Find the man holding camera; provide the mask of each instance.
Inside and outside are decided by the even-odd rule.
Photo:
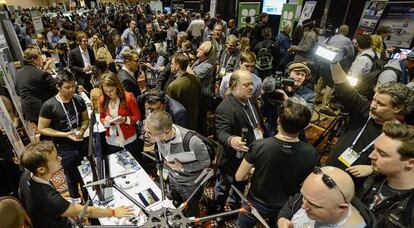
[[[142,64],[146,79],[147,88],[151,89],[156,87],[157,80],[160,74],[168,63],[168,58],[158,52],[157,51],[155,46],[154,43],[150,43],[145,47],[144,51],[146,52],[147,56],[146,62]]]
[[[250,147],[249,151],[246,155],[236,173],[235,177],[238,182],[247,179],[250,168],[256,167],[251,178],[251,186],[247,198],[263,217],[268,218],[270,226],[274,227],[277,215],[282,207],[290,196],[299,192],[300,186],[306,177],[318,163],[318,156],[314,147],[307,143],[300,141],[298,137],[300,131],[304,129],[309,123],[312,114],[311,110],[303,99],[294,97],[286,99],[280,109],[278,121],[279,131],[275,136],[254,142]],[[238,227],[253,227],[257,221],[251,214],[247,213],[239,214]],[[292,175],[285,175],[288,171]]]
[[[327,165],[334,166],[346,170],[352,174],[357,188],[361,185],[365,177],[370,174],[372,170],[368,156],[375,141],[382,132],[382,127],[384,123],[398,121],[397,116],[401,114],[406,114],[413,103],[414,99],[413,91],[406,86],[400,83],[390,83],[384,84],[378,87],[371,103],[362,97],[355,89],[351,87],[347,79],[347,75],[338,63],[331,64],[331,70],[338,99],[343,106],[345,111],[349,112],[349,120],[346,128],[328,156]]]

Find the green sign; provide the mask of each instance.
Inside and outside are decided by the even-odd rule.
[[[297,5],[295,4],[284,4],[282,10],[282,14],[280,19],[279,30],[280,31],[282,31],[284,26],[288,25],[288,24],[292,26],[290,27],[293,27],[293,23],[295,19],[295,14],[297,9]],[[291,32],[289,33],[292,33],[292,29],[291,28]],[[292,34],[288,34],[290,35]]]
[[[240,28],[242,27],[246,24],[245,21],[246,17],[249,16],[252,18],[251,23],[254,23],[255,19],[255,15],[256,16],[260,14],[260,2],[239,2],[238,13],[238,25],[236,25]]]

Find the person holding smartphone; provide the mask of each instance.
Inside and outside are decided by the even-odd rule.
[[[140,154],[139,147],[139,143],[135,126],[137,121],[139,120],[141,116],[136,98],[134,97],[133,93],[127,92],[125,90],[117,76],[113,72],[109,72],[102,75],[100,88],[103,93],[99,98],[98,104],[100,115],[100,120],[106,128],[106,140],[108,144],[108,150],[109,154],[119,151],[123,148],[127,149],[137,161]]]

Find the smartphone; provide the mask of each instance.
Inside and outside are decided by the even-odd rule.
[[[119,117],[116,117],[109,121],[109,123],[113,123],[121,119],[122,118],[124,117],[120,116],[117,116]]]
[[[315,54],[316,55],[323,58],[331,63],[336,62],[338,58],[338,53],[331,50],[322,46],[318,46],[316,49]]]

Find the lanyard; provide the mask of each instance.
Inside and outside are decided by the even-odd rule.
[[[253,108],[250,102],[250,100],[248,100],[248,106],[250,109],[252,113],[255,123],[257,123],[256,125],[256,126],[254,124],[250,118],[248,114],[244,108],[243,109],[253,129],[254,128],[255,128],[258,124],[259,123],[257,119]]]
[[[225,68],[226,70],[228,66],[231,58],[233,54],[231,54],[228,56],[227,57],[227,53],[224,53],[223,64],[224,66],[225,64]],[[228,57],[228,59],[226,58]]]
[[[353,147],[355,146],[366,127],[371,118],[370,116],[364,126],[358,134],[354,140],[351,146],[351,148],[355,148]],[[378,137],[370,143],[360,152],[358,153],[361,154],[362,154],[366,152],[374,143]]]
[[[56,98],[60,103],[66,116],[68,123],[69,126],[71,130],[73,129],[72,126],[70,118],[68,113],[64,106],[64,105],[61,99],[58,97],[59,95],[54,96],[56,97]],[[78,111],[74,102],[73,98],[71,98],[72,104],[74,108],[76,117],[76,128],[79,124]]]

